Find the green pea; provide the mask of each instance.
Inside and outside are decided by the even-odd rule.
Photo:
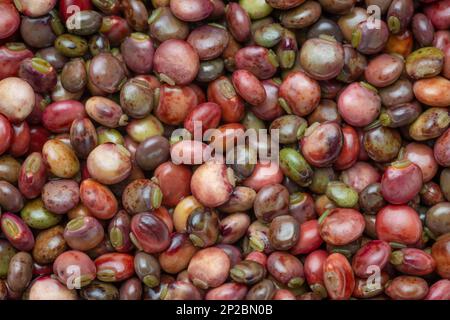
[[[313,170],[301,154],[294,149],[290,148],[285,148],[280,151],[280,167],[284,174],[301,186],[305,187],[311,184],[313,175]]]
[[[95,56],[103,52],[109,52],[110,50],[110,45],[109,41],[107,37],[101,34],[96,34],[91,37],[88,44],[89,50],[92,56]]]
[[[268,48],[270,48],[274,46],[281,40],[283,33],[284,28],[280,24],[276,23],[270,23],[272,24],[262,26],[255,31],[254,38],[255,42],[259,45]]]
[[[115,144],[124,145],[124,139],[121,133],[117,130],[112,128],[100,127],[98,129],[97,127],[98,144],[102,144],[110,142]]]
[[[408,55],[406,59],[405,64],[406,71],[411,78],[416,79],[427,78],[432,77],[437,75],[441,72],[444,62],[444,53],[440,49],[433,47],[425,47],[417,50]]]
[[[327,197],[334,201],[339,207],[348,208],[352,208],[356,206],[358,202],[358,195],[357,191],[352,188],[348,186],[344,183],[339,181],[330,181],[327,186],[326,193]]]
[[[240,0],[239,3],[244,10],[249,14],[250,18],[254,20],[263,18],[267,16],[272,12],[273,8],[264,0]]]
[[[65,56],[73,58],[76,57],[81,57],[85,55],[88,50],[88,44],[86,40],[78,36],[70,34],[64,34],[57,37],[55,41],[55,48]]]
[[[225,68],[224,60],[221,58],[205,61],[201,61],[199,71],[196,79],[201,82],[210,82],[216,79],[221,75],[223,74],[224,66]]]
[[[0,239],[0,278],[5,278],[7,275],[10,261],[12,257],[16,254],[16,250],[14,248],[8,241]]]
[[[279,62],[280,67],[284,69],[289,69],[293,67],[295,63],[296,58],[297,44],[296,34],[291,31],[287,29],[284,29],[280,40],[276,48],[276,52]]]
[[[309,189],[315,193],[321,194],[325,194],[328,185],[330,181],[332,181],[336,179],[336,175],[333,169],[328,167],[326,168],[317,168],[314,170],[314,174],[313,176],[311,186],[310,184]]]
[[[244,117],[241,122],[247,130],[248,129],[252,129],[257,130],[262,129],[266,129],[266,127],[263,121],[254,115],[255,114],[250,111],[247,111]]]
[[[61,221],[63,215],[59,215],[52,213],[45,208],[43,202],[41,198],[37,198],[27,203],[21,211],[21,216],[25,223],[30,227],[34,229],[46,229],[56,225]]]
[[[55,10],[53,10],[49,13],[51,17],[51,26],[52,30],[56,35],[60,35],[64,33],[65,31],[64,25],[63,24],[59,17],[59,15],[57,11]]]
[[[145,140],[150,137],[158,135],[162,135],[164,131],[164,128],[161,122],[157,118],[152,115],[150,115],[142,119],[136,119],[130,122],[127,127],[127,132],[130,137],[137,142],[141,142]],[[156,105],[158,104],[153,104]]]
[[[450,116],[447,108],[429,108],[424,112],[410,125],[409,129],[409,133],[412,138],[417,141],[422,141],[436,138],[443,134],[444,131],[446,130],[450,123]]]
[[[447,169],[442,170],[440,177],[440,186],[445,197],[447,201],[450,201],[450,168],[445,168]]]

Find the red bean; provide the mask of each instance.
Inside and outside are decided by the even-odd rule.
[[[388,243],[378,240],[374,240],[367,243],[362,247],[356,253],[353,257],[352,263],[352,267],[355,273],[355,275],[361,278],[367,278],[383,269],[384,269],[389,260],[391,252],[391,248]],[[379,269],[377,271],[375,267]]]
[[[327,295],[327,291],[325,287],[323,267],[327,259],[328,255],[327,251],[321,250],[316,250],[307,255],[304,264],[304,271],[306,278],[308,284],[313,291],[321,296],[326,297]]]
[[[413,199],[420,191],[423,182],[421,169],[416,165],[407,160],[405,161],[401,161],[395,162],[386,168],[381,180],[381,191],[384,198],[389,202],[395,204],[403,204]]]
[[[379,239],[388,242],[397,242],[403,244],[413,244],[418,241],[422,233],[422,224],[416,211],[410,207],[405,205],[389,205],[378,211],[376,222],[376,232]]]
[[[311,113],[318,105],[320,101],[320,87],[316,80],[310,78],[302,72],[292,72],[283,81],[279,89],[279,98],[283,99],[281,105],[282,107],[299,116],[305,116]]]
[[[58,133],[69,132],[73,121],[85,118],[86,114],[83,104],[77,101],[73,100],[67,100],[63,101],[55,102],[46,107],[43,112],[42,120],[43,124],[46,128],[52,132]]]
[[[237,92],[244,100],[250,104],[255,106],[260,104],[264,102],[266,98],[266,93],[264,88],[261,82],[249,71],[243,69],[233,72],[232,79],[233,85]]]
[[[421,278],[409,276],[399,276],[394,279],[390,282],[384,292],[390,297],[395,300],[420,300],[424,298],[427,294],[429,289],[426,281]]]
[[[186,41],[174,39],[170,39],[163,42],[156,50],[154,56],[154,70],[168,78],[169,84],[175,85],[184,85],[188,84],[194,80],[198,72],[199,66],[199,56],[193,47],[188,43]]]
[[[422,250],[414,248],[406,248],[395,251],[391,254],[390,262],[394,265],[396,269],[405,274],[417,276],[421,276],[429,274],[433,272],[435,268],[436,264],[432,256]]]
[[[323,242],[322,238],[320,236],[319,228],[319,224],[317,220],[310,220],[301,224],[299,233],[300,235],[299,239],[296,245],[290,249],[291,254],[296,255],[303,254],[307,254],[316,250],[320,247]]]
[[[349,299],[351,296],[355,286],[355,280],[353,272],[351,267],[344,255],[338,253],[334,253],[327,257],[323,267],[324,276],[324,283],[328,293],[329,297],[334,300],[338,300]]]
[[[348,244],[361,236],[364,230],[365,224],[363,216],[357,211],[353,209],[339,208],[331,210],[323,219],[321,216],[320,227],[320,234],[323,240],[329,244],[336,245],[343,245]]]

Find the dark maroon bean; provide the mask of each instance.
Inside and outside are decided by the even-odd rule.
[[[414,12],[414,5],[412,0],[393,0],[388,10],[387,15],[387,21],[389,29],[393,34],[398,34],[404,32],[408,26],[413,16]]]
[[[22,195],[18,189],[13,185],[6,181],[0,181],[0,205],[4,210],[13,212],[17,212],[21,210],[24,204],[24,200]]]
[[[326,35],[332,37],[337,41],[342,43],[343,37],[342,33],[337,23],[332,20],[322,17],[315,23],[315,24],[310,27],[307,34],[307,38],[310,39],[315,38],[319,38],[321,34],[322,35]]]
[[[136,161],[139,166],[144,170],[148,170],[149,171],[153,170],[169,158],[169,143],[167,139],[163,137],[159,136],[153,136],[140,143],[136,151]]]
[[[144,252],[138,252],[134,257],[134,269],[136,274],[143,283],[149,287],[154,287],[160,284],[160,267],[157,259],[151,255]]]
[[[287,189],[283,186],[279,184],[272,184],[261,188],[256,196],[254,204],[254,211],[257,218],[265,222],[271,222],[275,217],[285,215],[288,213],[289,207],[289,194]]]
[[[251,33],[250,30],[251,25],[251,21],[249,16],[247,12],[237,3],[230,2],[226,8],[226,18],[229,30],[233,36],[237,41],[242,42],[246,41],[249,37]]]
[[[450,202],[441,202],[429,208],[426,214],[425,225],[431,232],[435,237],[439,237],[440,235],[448,233],[450,228]]]
[[[434,37],[434,27],[429,18],[425,14],[421,13],[416,13],[413,17],[411,22],[412,30],[414,36],[418,43],[423,47],[432,45]]]
[[[284,11],[281,16],[280,20],[283,26],[287,28],[299,29],[308,27],[315,23],[321,16],[322,8],[319,2],[313,1],[306,1],[297,7]]]
[[[36,48],[46,48],[51,46],[56,39],[56,35],[52,29],[52,18],[49,14],[44,16],[35,18],[27,17],[23,17],[21,21],[20,28],[20,33],[25,43],[30,46]]]
[[[130,26],[135,30],[139,32],[145,32],[148,28],[147,19],[148,21],[149,14],[145,4],[141,1],[135,0],[124,0],[120,2],[122,10],[127,21]]]
[[[231,279],[238,283],[240,283],[248,285],[252,285],[258,282],[264,278],[266,274],[266,270],[265,270],[264,266],[257,262],[249,260],[244,260],[235,265],[230,271],[230,275]]]
[[[102,20],[102,25],[99,31],[104,35],[105,35],[112,46],[118,46],[132,31],[130,27],[125,19],[116,15],[112,15],[110,16],[104,16]]]
[[[33,88],[36,92],[41,93],[47,93],[53,90],[56,85],[57,79],[57,75],[55,70],[53,66],[45,60],[38,58],[29,58],[22,61],[18,73],[19,77],[27,81]]]
[[[357,51],[349,44],[343,45],[344,55],[344,64],[341,71],[337,77],[337,79],[346,83],[350,83],[358,79],[364,72],[367,66],[367,60],[365,56]]]
[[[272,247],[276,250],[288,250],[292,248],[298,242],[300,235],[300,226],[298,222],[294,217],[286,215],[287,216],[280,216],[276,217],[271,221],[269,229],[269,239]]]
[[[169,231],[165,223],[159,218],[156,215],[148,213],[141,213],[133,216],[131,223],[131,228],[132,232],[130,236],[134,244],[139,248],[150,254],[164,251],[170,245]]]
[[[317,38],[309,39],[303,44],[299,58],[301,67],[305,70],[307,74],[316,80],[328,80],[336,77],[341,71],[344,66],[344,51],[342,45],[333,38],[322,35],[321,38]]]
[[[325,167],[329,166],[337,160],[342,149],[343,143],[344,143],[342,131],[338,124],[331,122],[319,123],[314,124],[307,129],[300,143],[302,153],[309,164],[318,167]]]
[[[122,83],[125,79],[124,69],[122,64],[116,57],[109,53],[100,53],[91,60],[89,64],[89,78],[92,83],[101,90],[108,93],[113,93],[117,91]]]
[[[87,117],[83,119],[75,119],[72,123],[70,130],[70,141],[73,148],[78,157],[83,158],[87,158],[90,153],[97,145],[98,140],[97,137],[97,133],[93,124]]]
[[[165,41],[169,39],[177,39],[182,40],[186,39],[189,33],[189,29],[187,23],[178,19],[172,12],[169,7],[160,7],[153,11],[148,21],[149,23],[149,33],[151,37],[156,39],[161,42]]]
[[[19,252],[12,257],[10,261],[9,266],[7,280],[8,289],[14,292],[20,293],[24,291],[30,282],[32,278],[33,261],[32,257],[29,253],[25,252]]]
[[[190,214],[186,223],[186,229],[193,244],[197,247],[202,247],[200,248],[208,247],[215,244],[217,242],[219,235],[219,221],[217,213],[213,210],[207,209],[199,209],[201,208],[195,210]]]

